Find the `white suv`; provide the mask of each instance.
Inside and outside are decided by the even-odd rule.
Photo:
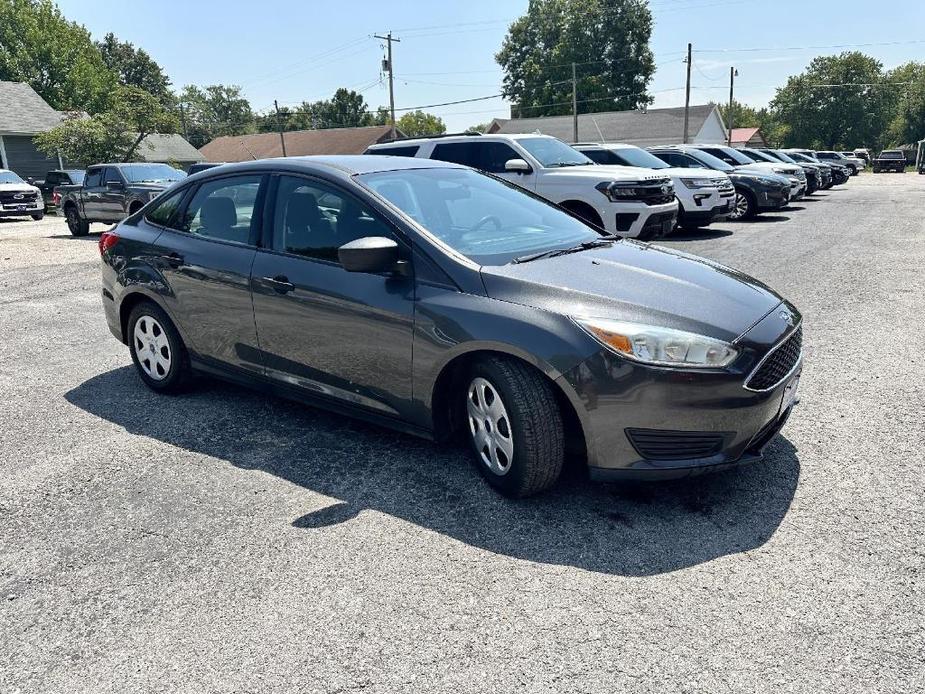
[[[693,171],[689,168],[675,168],[643,149],[634,145],[613,143],[574,144],[575,148],[599,164],[638,167],[655,170],[672,178],[680,207],[679,214],[679,225],[688,230],[706,226],[718,219],[722,219],[731,212],[735,196],[734,187],[729,177],[724,173],[707,169]]]
[[[558,139],[542,135],[481,135],[476,134],[403,140],[370,146],[364,154],[405,156],[434,159],[467,165],[508,180],[559,205],[585,220],[612,233],[648,240],[669,234],[675,226],[678,210],[674,187],[670,178],[661,172],[623,166],[601,166]]]

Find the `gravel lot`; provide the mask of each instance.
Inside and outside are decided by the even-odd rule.
[[[179,398],[147,392],[131,368],[128,351],[108,334],[100,305],[96,237],[71,239],[61,218],[0,222],[0,692],[265,692],[340,691],[824,692],[912,692],[925,688],[925,395],[925,177],[867,174],[780,213],[674,238],[666,244],[716,259],[767,281],[804,312],[806,362],[800,388],[803,401],[762,464],[725,474],[655,486],[592,485],[574,474],[550,494],[519,502],[504,501],[482,484],[464,453],[212,381]]]

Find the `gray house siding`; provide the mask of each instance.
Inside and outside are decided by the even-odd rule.
[[[2,135],[3,151],[5,155],[4,167],[13,171],[24,179],[32,177],[38,180],[43,179],[48,171],[60,168],[60,164],[57,158],[50,158],[36,148],[31,135]]]

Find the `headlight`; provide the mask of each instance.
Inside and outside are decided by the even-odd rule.
[[[630,182],[620,181],[622,182],[609,181],[605,181],[596,185],[595,188],[606,196],[612,202],[623,200],[637,196],[636,188],[641,184],[637,181]]]
[[[717,185],[716,181],[706,178],[681,178],[682,183],[689,189],[694,189],[711,187]]]
[[[624,357],[647,364],[666,366],[679,366],[699,368],[718,368],[728,366],[738,355],[738,351],[728,343],[701,335],[672,329],[605,319],[589,318],[574,318],[575,322],[593,337],[610,350]]]

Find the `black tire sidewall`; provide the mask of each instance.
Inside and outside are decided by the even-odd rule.
[[[526,496],[540,490],[529,489],[528,477],[529,473],[528,466],[534,463],[529,459],[533,445],[525,436],[524,415],[516,405],[518,398],[512,389],[503,370],[495,359],[486,359],[475,362],[468,376],[464,381],[462,394],[465,431],[473,454],[473,461],[482,476],[495,488],[505,496],[514,497]],[[506,474],[498,475],[488,468],[482,460],[480,452],[476,448],[469,426],[466,402],[470,382],[477,377],[485,378],[500,396],[508,415],[514,448],[514,454],[511,466]],[[548,397],[552,399],[552,405],[558,410],[551,392],[536,392],[533,397]],[[549,422],[548,426],[558,426],[561,437],[563,425],[560,418],[557,422]],[[561,471],[561,460],[558,467]]]
[[[160,393],[173,393],[180,392],[186,384],[189,369],[188,355],[181,337],[167,314],[159,306],[149,301],[144,301],[133,308],[126,323],[127,339],[132,360],[138,374],[146,385],[153,390]],[[172,357],[170,369],[166,378],[159,380],[153,379],[145,372],[140,363],[136,350],[134,339],[135,324],[142,316],[148,316],[154,319],[161,325],[167,338]]]

